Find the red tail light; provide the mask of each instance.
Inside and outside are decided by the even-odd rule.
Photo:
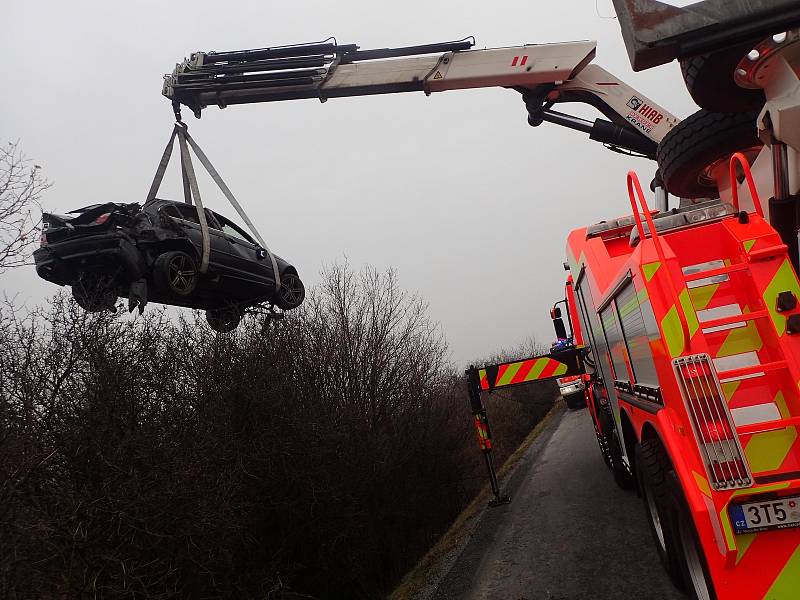
[[[110,211],[109,213],[106,213],[102,214],[96,218],[93,222],[93,224],[100,225],[106,223],[111,215]]]
[[[745,461],[742,448],[734,429],[731,415],[710,359],[707,353],[674,359],[673,364],[697,442],[707,470],[712,488],[716,490],[747,487],[752,486],[752,477]]]

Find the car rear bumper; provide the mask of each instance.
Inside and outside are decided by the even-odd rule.
[[[75,238],[54,243],[37,249],[34,253],[34,259],[38,275],[44,279],[60,285],[68,284],[76,280],[79,273],[88,270],[104,270],[115,271],[120,267],[126,279],[135,280],[143,276],[146,267],[143,257],[135,245],[119,232],[101,234]]]

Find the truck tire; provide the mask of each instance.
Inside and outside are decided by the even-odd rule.
[[[601,408],[598,414],[598,419],[600,426],[600,433],[604,439],[608,449],[608,454],[611,464],[611,468],[615,482],[621,489],[630,490],[636,488],[636,481],[623,460],[623,455],[622,448],[613,417],[608,409]]]
[[[723,50],[691,57],[680,61],[681,72],[688,91],[697,105],[704,109],[717,112],[727,113],[760,110],[766,101],[763,90],[744,89],[734,82],[734,72],[739,62],[760,40],[753,40]]]
[[[677,512],[676,532],[680,543],[681,557],[681,566],[685,590],[691,600],[716,600],[713,582],[710,576],[708,567],[691,514],[685,500],[681,497],[680,508]]]
[[[677,515],[678,509],[673,483],[674,479],[671,474],[673,470],[669,459],[660,441],[655,439],[649,439],[637,444],[635,450],[635,460],[637,479],[650,529],[662,564],[672,582],[681,590],[685,591],[683,564],[683,555],[677,531]]]
[[[700,110],[679,123],[666,135],[658,146],[656,157],[666,190],[673,195],[683,198],[715,198],[719,196],[715,182],[704,176],[703,171],[709,166],[720,160],[725,160],[735,152],[761,146],[757,133],[756,121],[758,114],[754,112],[732,113],[718,113],[705,110]]]
[[[564,396],[565,403],[570,410],[577,410],[585,407],[586,403],[584,394],[582,393],[575,393]]]

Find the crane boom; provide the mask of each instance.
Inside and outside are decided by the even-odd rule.
[[[629,149],[651,156],[657,144],[679,120],[662,107],[598,66],[589,64],[595,56],[596,41],[581,41],[547,44],[530,44],[503,48],[473,49],[474,40],[465,40],[391,49],[361,50],[355,44],[340,45],[333,41],[300,45],[227,52],[194,52],[165,77],[162,93],[172,101],[177,113],[181,104],[189,107],[198,119],[203,108],[214,105],[223,108],[229,105],[315,98],[323,102],[331,98],[421,91],[428,95],[444,91],[492,87],[512,88],[523,93],[532,126],[547,121],[588,132],[591,138],[611,145]],[[551,111],[550,107],[557,102],[582,102],[594,105],[614,123],[598,120],[593,123]]]

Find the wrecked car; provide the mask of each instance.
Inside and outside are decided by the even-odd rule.
[[[86,311],[114,310],[118,297],[128,298],[130,311],[137,307],[141,312],[148,301],[205,310],[208,324],[216,331],[227,332],[236,328],[246,309],[265,304],[287,310],[299,307],[306,292],[295,267],[273,254],[280,274],[280,286],[276,288],[273,264],[269,253],[241,228],[220,214],[204,209],[208,228],[210,247],[208,269],[201,274],[202,234],[197,207],[183,202],[156,199],[144,204],[107,203],[90,206],[70,212],[68,216],[43,213],[41,247],[34,252],[36,271],[43,279],[61,285],[70,285],[76,302]]]

